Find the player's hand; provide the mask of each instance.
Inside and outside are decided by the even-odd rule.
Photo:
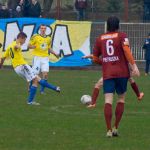
[[[37,47],[33,45],[32,47],[31,45],[31,49],[35,49]]]
[[[132,71],[131,72],[131,76],[140,76],[140,72],[136,64],[135,64],[131,66]]]
[[[1,69],[3,65],[3,61],[1,57],[0,62],[0,69]]]
[[[28,48],[31,49],[35,49],[37,47],[34,45],[28,45]]]
[[[87,57],[85,56],[80,57],[83,59],[84,59]]]
[[[21,48],[21,45],[20,44],[16,44],[14,48],[16,49],[16,50]]]
[[[0,61],[0,70],[2,67],[2,63]]]
[[[56,58],[59,59],[59,54],[55,54]]]
[[[85,56],[82,56],[82,59],[87,59],[88,58],[92,59],[93,57],[93,55],[89,55]]]

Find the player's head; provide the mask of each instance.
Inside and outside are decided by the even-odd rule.
[[[22,46],[24,44],[27,37],[27,36],[24,32],[20,32],[17,36],[17,39],[20,43]]]
[[[120,23],[119,19],[115,16],[112,16],[108,18],[107,21],[107,31],[111,32],[116,31],[119,29],[119,21]]]
[[[40,26],[40,33],[41,35],[45,35],[46,29],[47,28],[46,25],[42,24]]]

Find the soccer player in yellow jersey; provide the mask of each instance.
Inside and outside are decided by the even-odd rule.
[[[34,70],[35,74],[39,75],[41,72],[42,76],[42,80],[43,79],[47,81],[48,77],[49,67],[49,59],[48,57],[50,53],[54,54],[58,59],[59,56],[52,50],[51,45],[51,39],[50,37],[46,35],[46,25],[42,24],[41,26],[40,24],[40,34],[36,34],[32,36],[28,46],[31,49],[33,49],[32,54],[34,55],[32,67]],[[43,94],[44,92],[44,87],[41,86],[40,93]]]
[[[12,62],[13,67],[16,73],[20,76],[27,80],[29,82],[33,81],[32,82],[32,85],[31,85],[27,104],[34,105],[39,105],[39,103],[35,102],[34,99],[35,97],[38,84],[39,83],[41,85],[50,89],[56,90],[57,92],[61,92],[60,91],[57,87],[50,84],[46,81],[42,79],[37,75],[34,72],[34,71],[27,63],[24,59],[22,54],[21,45],[23,45],[24,44],[27,37],[27,36],[24,32],[20,32],[17,36],[17,37],[16,41],[13,41],[7,48],[5,52],[3,57],[1,59],[0,64],[0,68],[1,68],[6,58],[10,58]]]

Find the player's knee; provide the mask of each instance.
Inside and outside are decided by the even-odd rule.
[[[38,83],[40,79],[37,77],[32,80],[32,85],[37,86],[38,86]]]
[[[116,102],[125,103],[125,95],[121,95],[118,97],[118,101]]]
[[[116,102],[118,103],[125,103],[125,100],[123,99],[121,99]]]
[[[49,73],[45,72],[43,73],[42,74],[42,78],[44,79],[48,79],[48,74]]]

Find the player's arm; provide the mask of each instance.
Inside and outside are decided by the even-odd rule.
[[[139,70],[136,64],[133,56],[130,49],[128,40],[127,39],[126,37],[126,41],[123,42],[123,48],[125,56],[131,67],[131,75],[135,76],[139,76],[140,74]]]
[[[59,58],[59,55],[55,53],[53,49],[51,48],[48,49],[48,54],[50,55],[51,54],[55,55],[56,58]]]
[[[5,59],[9,57],[9,49],[11,48],[7,48],[2,57],[0,60],[0,69],[1,69],[5,61]]]
[[[91,59],[92,59],[93,62],[101,65],[102,64],[102,60],[98,57],[93,55],[93,54],[85,56],[81,57],[84,59],[90,58]]]
[[[98,64],[102,65],[102,59],[94,55],[93,56],[93,62]]]
[[[30,49],[35,49],[37,47],[34,45],[29,44],[28,47]]]
[[[30,40],[28,46],[29,49],[35,49],[37,47],[35,46],[36,40],[36,35],[33,35]]]
[[[15,45],[14,48],[16,50],[21,49],[21,47],[20,43],[19,43]]]
[[[93,54],[85,56],[82,56],[83,59],[87,59],[88,58],[93,59]]]
[[[101,54],[101,42],[100,38],[97,38],[95,44],[94,43],[93,54],[93,62],[97,63],[101,65],[102,63],[102,59],[100,58]]]
[[[6,58],[7,57],[2,57],[0,61],[0,69],[1,69]]]
[[[125,45],[124,44],[123,48],[125,56],[127,60],[131,65],[135,64],[135,61],[133,57],[129,46]]]

